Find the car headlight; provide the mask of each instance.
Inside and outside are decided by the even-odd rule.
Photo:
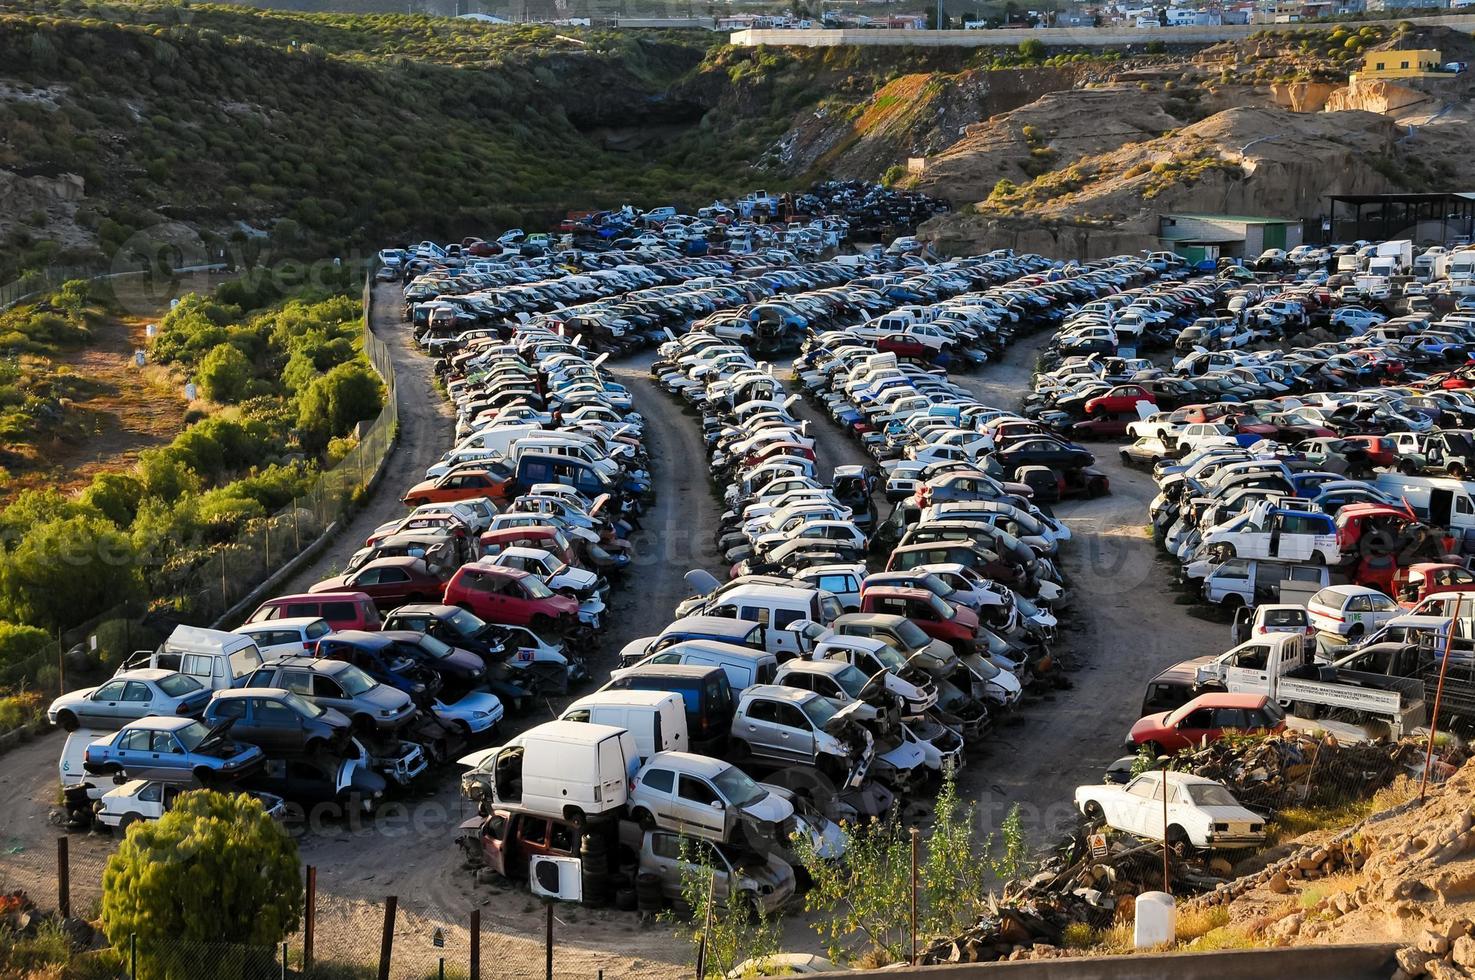
[[[478,710],[473,713],[473,717],[478,718],[485,718],[490,716],[490,712],[482,710]]]

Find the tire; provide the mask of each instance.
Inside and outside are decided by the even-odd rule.
[[[1411,461],[1405,461],[1400,462],[1398,469],[1403,475],[1410,476],[1417,475],[1418,469]]]
[[[79,729],[79,723],[77,718],[73,712],[65,710],[61,710],[57,716],[57,724],[65,731],[69,733],[74,732]]]
[[[138,822],[141,818],[139,814],[130,812],[123,815],[118,824],[116,829],[119,834],[125,834],[129,827]]]
[[[1349,641],[1361,638],[1365,631],[1364,624],[1357,623],[1350,626],[1347,634]]]
[[[1105,817],[1100,804],[1095,801],[1088,801],[1084,808],[1084,814],[1093,826],[1100,823]]]
[[[1451,478],[1458,479],[1463,479],[1466,471],[1464,466],[1460,464],[1452,464],[1447,469],[1448,474]]]
[[[642,808],[638,808],[632,812],[632,818],[643,831],[650,831],[656,829],[657,824],[652,814],[648,811]]]
[[[215,781],[216,775],[214,771],[204,767],[197,767],[191,772],[194,778],[203,788],[210,788]]]
[[[1195,852],[1195,848],[1184,829],[1177,825],[1172,825],[1168,828],[1167,837],[1167,843],[1169,848],[1180,860],[1190,858]]]
[[[1150,740],[1142,743],[1142,747],[1147,749],[1155,758],[1167,755],[1165,748],[1160,743]]]

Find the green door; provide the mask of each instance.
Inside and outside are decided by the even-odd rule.
[[[1287,235],[1285,224],[1268,224],[1263,227],[1263,249],[1276,249],[1285,250]]]

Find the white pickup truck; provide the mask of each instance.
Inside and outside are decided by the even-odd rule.
[[[1425,723],[1425,694],[1422,682],[1415,679],[1382,676],[1365,672],[1316,668],[1301,633],[1282,633],[1256,637],[1196,668],[1196,685],[1221,688],[1232,694],[1263,694],[1291,708],[1293,714],[1308,721],[1330,711],[1349,712],[1356,716],[1387,720],[1397,738]]]

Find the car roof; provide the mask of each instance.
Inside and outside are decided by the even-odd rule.
[[[119,672],[103,683],[113,680],[134,680],[157,681],[179,672],[161,668],[137,668]]]
[[[286,689],[274,687],[246,687],[220,690],[213,693],[212,700],[223,700],[238,699],[250,696],[283,698],[289,693]]]
[[[655,766],[664,766],[699,775],[714,777],[732,766],[728,762],[703,755],[676,751],[663,751],[655,754],[648,759],[643,769]]]
[[[760,696],[771,699],[800,703],[819,696],[813,692],[787,686],[774,684],[759,684],[750,686],[741,693],[743,701],[755,696]]]
[[[246,624],[238,628],[234,632],[249,634],[260,631],[276,630],[287,628],[305,628],[315,623],[326,621],[320,616],[302,616],[300,617],[291,617]]]
[[[372,632],[360,630],[342,630],[333,632],[319,638],[319,642],[336,640],[341,642],[358,646],[376,649],[383,648],[393,644],[394,638],[385,636],[384,632],[376,631]]]
[[[707,615],[695,615],[677,619],[665,627],[658,636],[662,637],[678,633],[697,633],[713,636],[746,637],[756,628],[762,628],[754,621]]]
[[[1186,704],[1183,708],[1197,707],[1259,708],[1270,699],[1264,694],[1240,694],[1216,692],[1200,695]]]
[[[460,607],[439,603],[417,603],[400,606],[386,615],[391,616],[398,614],[422,614],[437,618],[453,614],[458,611]]]
[[[366,593],[355,590],[338,590],[313,593],[298,593],[276,597],[263,601],[262,606],[272,606],[284,604],[290,602],[319,602],[366,599],[370,598]]]
[[[159,731],[174,731],[194,723],[195,719],[187,717],[165,716],[149,716],[129,723],[123,727],[129,729],[143,729]]]

